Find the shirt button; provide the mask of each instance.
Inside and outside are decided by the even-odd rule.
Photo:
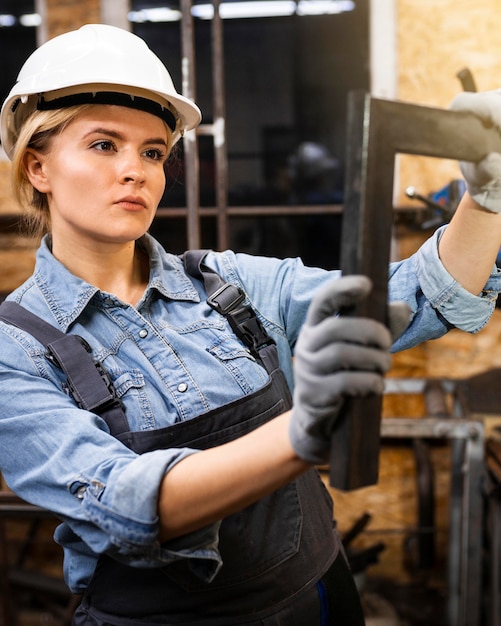
[[[180,383],[177,388],[177,390],[181,393],[183,393],[187,391],[188,387],[189,386],[185,383]]]
[[[80,486],[77,491],[76,493],[76,497],[79,499],[83,499],[85,495],[87,488],[86,486]]]
[[[139,337],[142,338],[143,338],[147,337],[148,333],[149,332],[145,329],[143,329],[139,331]]]

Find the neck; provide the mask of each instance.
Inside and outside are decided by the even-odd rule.
[[[135,306],[141,298],[147,286],[149,275],[149,265],[147,255],[139,249],[134,241],[110,246],[95,246],[83,249],[72,246],[63,245],[53,242],[52,253],[70,272],[101,290],[114,295],[124,302]]]

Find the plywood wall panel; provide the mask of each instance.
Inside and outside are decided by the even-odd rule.
[[[456,93],[463,89],[456,75],[464,67],[470,68],[479,91],[501,87],[501,8],[499,0],[480,0],[473,2],[466,0],[396,0],[397,12],[397,35],[398,99],[430,106],[447,107]],[[415,185],[421,192],[426,193],[440,188],[452,179],[460,176],[459,170],[454,162],[403,156],[400,160],[398,176],[400,182],[397,197],[403,201],[402,189],[409,185]]]
[[[446,106],[461,87],[455,74],[464,67],[470,68],[475,78],[479,90],[492,89],[501,86],[501,58],[499,54],[501,47],[501,16],[499,0],[477,0],[474,4],[468,0],[397,0],[398,98],[432,106]]]
[[[11,173],[11,165],[10,161],[4,160],[0,160],[0,214],[11,214],[20,212],[20,207],[14,199],[12,194],[10,177]]]
[[[13,290],[28,278],[33,272],[35,261],[35,252],[34,248],[26,247],[20,248],[0,249],[0,266],[1,270],[0,283],[0,292],[7,293]]]
[[[46,26],[47,30],[47,38],[51,39],[53,37],[68,31],[73,30],[87,23],[99,23],[101,20],[101,13],[100,0],[45,0],[47,22]]]

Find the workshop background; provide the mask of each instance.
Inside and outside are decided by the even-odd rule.
[[[175,253],[195,243],[207,247],[228,246],[253,253],[302,256],[306,262],[334,268],[338,265],[343,204],[348,92],[359,89],[378,97],[445,109],[456,93],[464,89],[490,90],[501,86],[501,8],[498,0],[336,0],[340,13],[223,19],[220,35],[211,32],[211,20],[194,17],[194,72],[190,89],[205,115],[195,157],[186,148],[169,167],[167,192],[152,231]],[[501,311],[497,309],[488,327],[475,336],[454,331],[445,337],[394,356],[390,378],[424,382],[463,381],[487,372],[471,386],[466,418],[479,419],[486,441],[481,460],[486,476],[473,488],[483,492],[480,504],[460,489],[460,505],[452,507],[453,471],[469,472],[468,441],[461,443],[459,452],[445,428],[443,437],[383,437],[378,484],[353,491],[333,490],[336,506],[335,515],[359,581],[369,625],[494,626],[500,623],[497,546],[488,529],[496,531],[496,449],[497,401],[496,376],[500,363]],[[0,0],[0,95],[3,100],[25,58],[39,42],[87,22],[105,22],[127,27],[145,38],[171,69],[176,87],[182,89],[182,22],[164,12],[167,2],[136,0]],[[61,558],[50,537],[55,521],[14,501],[5,485],[0,506],[0,591],[3,626],[18,624],[66,624],[74,601],[60,589]],[[452,213],[462,188],[456,161],[400,154],[395,161],[393,260],[408,256]],[[0,294],[4,296],[32,273],[35,243],[18,234],[19,210],[10,191],[10,162],[0,156]],[[422,387],[405,385],[384,397],[384,418],[429,418],[431,407]],[[482,554],[480,597],[468,597],[468,589],[478,584],[477,576],[463,564],[463,554]],[[457,545],[451,545],[451,529],[458,519],[479,512],[467,520],[479,532],[462,535]],[[455,418],[456,398],[442,395],[434,417]],[[464,579],[459,590],[450,588],[451,570],[457,567]],[[487,395],[495,397],[489,410],[474,401]],[[221,113],[225,122],[224,155],[220,151]],[[187,184],[194,179],[200,192],[193,198]],[[185,165],[191,157],[199,166],[194,171]],[[218,49],[223,63],[214,69]],[[185,207],[196,204],[195,218]],[[183,8],[173,1],[170,9]]]

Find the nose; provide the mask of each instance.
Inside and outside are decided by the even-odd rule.
[[[121,183],[125,184],[129,183],[142,184],[145,182],[145,172],[143,163],[140,155],[128,150],[123,155],[119,177]]]

